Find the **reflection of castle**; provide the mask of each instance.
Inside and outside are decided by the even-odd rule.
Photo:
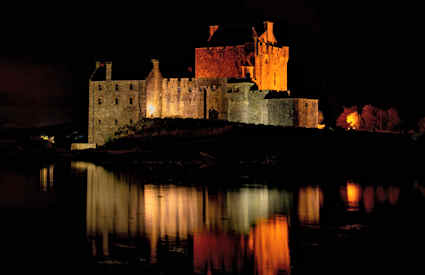
[[[53,188],[54,180],[54,166],[55,165],[51,164],[47,167],[42,167],[40,170],[40,189],[43,191],[47,191],[52,188]]]
[[[136,238],[145,237],[149,239],[150,249],[150,262],[156,262],[159,252],[159,243],[193,240],[194,258],[195,269],[204,271],[205,266],[218,269],[223,262],[228,269],[232,269],[232,261],[238,258],[240,271],[244,256],[253,255],[256,260],[257,270],[274,269],[272,270],[289,269],[288,226],[286,217],[275,215],[288,213],[291,199],[290,195],[284,191],[262,188],[251,189],[247,188],[233,189],[227,192],[211,193],[206,188],[169,185],[143,185],[128,177],[119,177],[101,167],[90,163],[74,162],[71,167],[80,170],[87,170],[87,236],[92,243],[94,255],[109,256],[116,246],[134,247]],[[213,255],[208,252],[213,244],[221,248]],[[270,274],[265,271],[258,274]]]
[[[221,119],[230,121],[257,124],[305,127],[317,127],[318,119],[318,100],[312,99],[289,97],[287,86],[287,64],[289,57],[289,48],[279,46],[273,32],[273,22],[265,22],[264,29],[260,32],[259,28],[237,28],[222,26],[211,26],[206,46],[195,50],[195,78],[164,78],[160,72],[158,60],[153,60],[153,68],[145,80],[130,80],[125,76],[116,76],[112,70],[112,62],[96,62],[96,70],[90,80],[89,91],[89,119],[88,123],[89,143],[103,144],[121,126],[131,124],[145,117],[169,117]]]

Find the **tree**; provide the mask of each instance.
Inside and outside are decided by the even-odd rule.
[[[387,110],[387,118],[386,127],[384,127],[388,130],[394,130],[398,128],[400,124],[400,120],[398,112],[395,108],[391,108]]]
[[[418,122],[418,129],[420,133],[425,133],[425,117],[421,118]]]
[[[345,129],[352,129],[350,128],[356,129],[357,126],[357,129],[359,125],[358,121],[357,123],[354,121],[351,122],[347,121],[347,117],[351,114],[352,115],[355,121],[356,116],[358,119],[359,117],[357,110],[357,106],[354,106],[350,107],[344,107],[344,109],[340,116],[338,117],[336,121],[336,125],[337,127],[341,127]]]
[[[371,131],[372,131],[378,128],[378,117],[377,119],[378,113],[378,109],[374,107],[371,105],[365,105],[362,110],[361,117],[361,128]]]

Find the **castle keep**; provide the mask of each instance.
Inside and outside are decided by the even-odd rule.
[[[287,64],[289,56],[289,47],[279,46],[273,33],[273,22],[265,22],[263,32],[259,35],[254,27],[247,30],[244,41],[235,39],[236,34],[245,34],[239,30],[234,32],[221,26],[210,26],[206,47],[195,48],[195,78],[163,78],[158,60],[152,60],[152,70],[144,80],[125,80],[113,77],[112,62],[97,62],[95,71],[89,82],[89,105],[88,142],[102,145],[122,126],[134,123],[143,118],[163,118],[167,117],[217,119],[244,123],[314,128],[318,125],[318,99],[312,99],[291,97],[287,85]]]

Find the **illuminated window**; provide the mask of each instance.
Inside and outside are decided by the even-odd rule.
[[[131,98],[129,98],[129,104],[132,105],[133,103],[133,99]]]
[[[100,98],[98,98],[98,103],[99,105],[102,104],[102,99]]]
[[[117,97],[115,100],[115,104],[118,105],[118,101],[119,102]]]
[[[115,86],[115,90],[118,91],[119,89],[119,85],[117,83]]]
[[[132,90],[133,90],[133,84],[130,84],[129,89]]]

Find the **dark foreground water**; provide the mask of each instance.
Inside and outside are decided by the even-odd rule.
[[[324,174],[316,175],[285,176],[285,171],[271,175],[263,172],[239,173],[228,174],[197,171],[157,172],[141,168],[106,168],[85,162],[66,162],[53,164],[32,164],[3,166],[0,170],[0,210],[1,216],[0,243],[2,266],[10,266],[15,271],[23,269],[45,273],[86,272],[104,273],[167,274],[327,274],[331,272],[341,274],[423,274],[424,249],[425,185],[422,179],[408,176],[393,178],[381,174],[357,179],[340,177]]]

